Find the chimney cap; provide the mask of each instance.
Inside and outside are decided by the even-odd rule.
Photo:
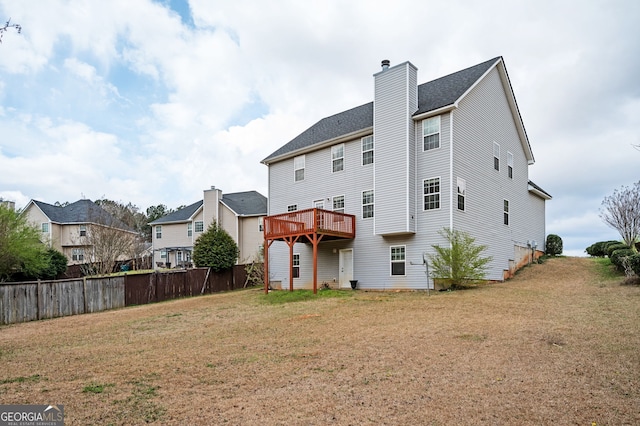
[[[389,68],[390,64],[390,60],[386,59],[385,59],[381,61],[381,65],[383,70],[385,70]]]

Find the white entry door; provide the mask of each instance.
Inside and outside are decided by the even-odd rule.
[[[353,249],[339,249],[339,288],[351,288],[350,282],[353,278]]]

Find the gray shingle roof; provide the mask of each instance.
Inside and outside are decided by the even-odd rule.
[[[245,192],[231,193],[222,195],[222,202],[240,216],[267,215],[267,198],[256,191],[247,191]],[[184,222],[189,221],[203,204],[203,200],[201,200],[160,218],[150,223],[150,225],[156,225],[170,223]]]
[[[368,128],[373,126],[373,101],[346,111],[324,118],[309,128],[263,160],[264,163],[271,159],[287,153],[313,145],[320,142]]]
[[[40,208],[43,213],[53,222],[62,224],[77,223],[101,223],[127,230],[131,229],[92,201],[87,199],[83,199],[63,207],[49,204],[40,201],[32,200],[33,203]]]
[[[285,154],[309,147],[321,142],[366,129],[373,126],[373,101],[346,111],[322,119],[289,142],[264,159],[262,163],[268,163],[273,159]],[[502,57],[497,57],[482,63],[423,84],[418,86],[418,109],[413,115],[421,114],[453,104],[488,70]]]
[[[493,65],[502,57],[497,57],[482,63],[420,85],[418,87],[418,109],[414,115],[420,114],[435,110],[453,104]]]
[[[262,215],[267,215],[267,198],[256,191],[247,191],[237,193],[223,194],[222,198],[222,202],[230,208],[236,213],[241,216]]]
[[[169,214],[162,217],[148,224],[153,225],[167,223],[180,222],[184,222],[189,220],[203,204],[203,200],[201,200],[188,206],[182,208]]]

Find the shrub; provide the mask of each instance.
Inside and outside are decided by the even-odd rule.
[[[563,243],[561,238],[557,235],[553,234],[548,234],[546,241],[546,254],[550,256],[556,256],[562,254],[563,248]]]
[[[613,251],[610,257],[611,263],[615,265],[618,270],[624,271],[624,267],[622,263],[623,258],[633,255],[635,252],[628,248],[622,248]]]
[[[635,253],[628,257],[627,261],[629,265],[633,271],[636,275],[640,276],[640,253]]]
[[[601,241],[595,243],[588,247],[584,250],[591,256],[598,257],[602,257],[606,256],[606,246],[609,244],[618,244],[620,241]]]
[[[629,249],[630,247],[623,243],[614,243],[616,244],[611,244],[607,245],[605,250],[608,257],[611,258],[612,254],[615,250],[624,249]]]
[[[487,245],[475,245],[475,239],[465,232],[444,228],[437,233],[448,241],[449,245],[444,247],[437,245],[432,245],[436,253],[428,255],[431,263],[432,271],[434,278],[438,278],[446,281],[450,283],[452,288],[460,288],[472,282],[477,281],[484,280],[486,276],[487,268],[488,263],[492,261],[492,256],[482,257],[483,252],[487,249]]]
[[[234,266],[237,260],[239,252],[237,244],[229,234],[214,221],[205,232],[199,236],[194,245],[193,254],[192,258],[196,266],[201,267],[211,267],[214,272],[218,272],[229,269]]]

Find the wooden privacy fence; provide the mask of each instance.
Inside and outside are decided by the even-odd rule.
[[[124,299],[125,276],[117,277],[94,278],[16,283],[0,283],[0,324],[7,324],[94,312],[123,307]]]
[[[155,272],[144,274],[129,274],[115,277],[85,278],[61,280],[13,283],[0,283],[0,325],[88,313],[136,305],[152,303],[178,298],[238,289],[244,287],[246,276],[244,265],[237,265],[231,270],[220,273],[209,272],[207,268],[201,268],[163,272]]]

